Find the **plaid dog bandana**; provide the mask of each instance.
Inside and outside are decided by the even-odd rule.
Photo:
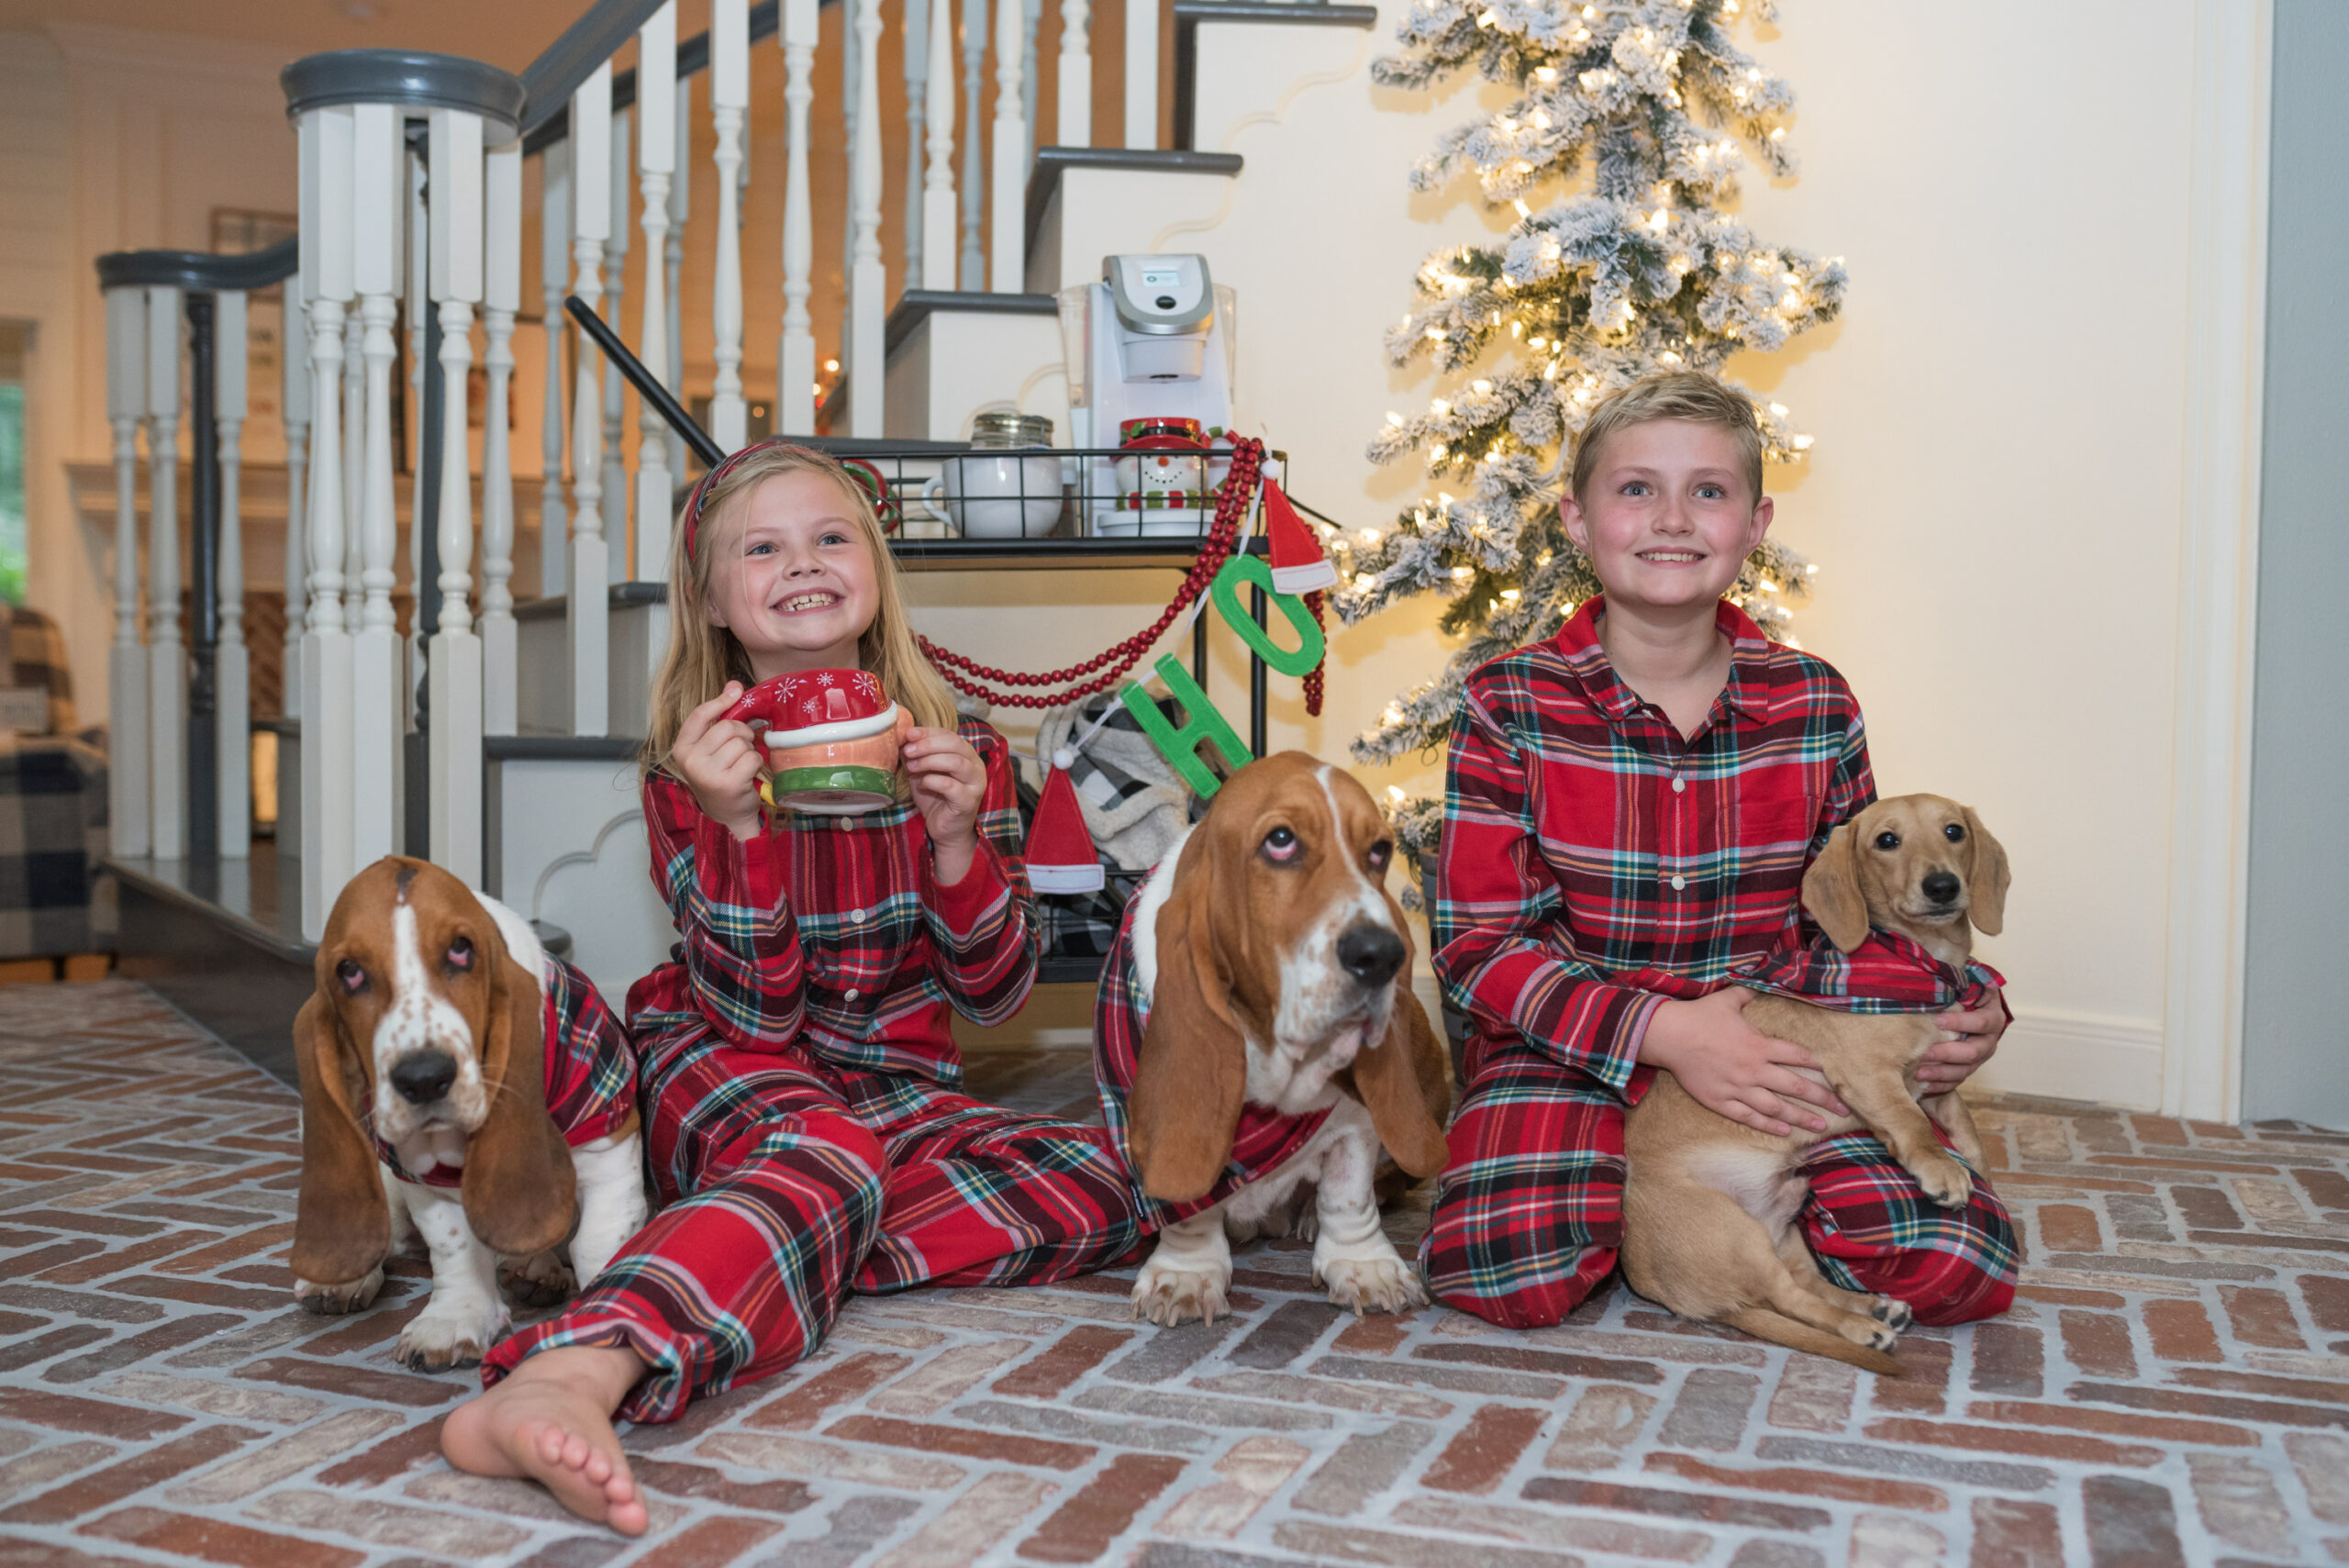
[[[1734,977],[1736,984],[1841,1011],[1872,1014],[1943,1012],[1954,1007],[1977,1008],[1986,1003],[1992,989],[2003,989],[2006,982],[1997,971],[1980,962],[1968,962],[1962,973],[1939,960],[1911,938],[1876,927],[1859,947],[1847,954],[1816,932],[1807,944],[1784,946],[1765,958],[1755,969]]]

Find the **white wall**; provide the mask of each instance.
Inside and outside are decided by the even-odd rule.
[[[1752,385],[1789,405],[1818,440],[1808,470],[1775,474],[1782,536],[1822,564],[1800,639],[1845,672],[1868,711],[1881,788],[1943,792],[1975,804],[2011,851],[2018,876],[2006,934],[1985,949],[2009,975],[2020,1020],[1987,1084],[2150,1106],[2159,1098],[2183,425],[2188,395],[2188,104],[2192,95],[2192,0],[2050,7],[2010,1],[1956,12],[1844,0],[1782,0],[1780,23],[1752,44],[1798,91],[1802,177],[1782,186],[1749,178],[1744,209],[1763,239],[1847,258],[1853,280],[1846,317],[1783,355],[1736,366]],[[1207,233],[1136,233],[1135,244],[1202,249],[1241,298],[1243,421],[1295,451],[1298,493],[1353,525],[1386,524],[1415,476],[1370,468],[1362,448],[1388,408],[1412,408],[1441,390],[1434,378],[1386,368],[1379,334],[1408,306],[1411,273],[1428,250],[1497,228],[1466,186],[1415,198],[1404,183],[1408,164],[1472,112],[1476,84],[1420,95],[1371,87],[1366,58],[1388,50],[1400,0],[1388,0],[1376,35],[1233,27],[1202,28],[1200,145],[1246,155],[1228,217]],[[1392,694],[1439,667],[1432,608],[1413,606],[1338,638],[1327,720],[1307,727],[1291,703],[1274,737],[1336,755]],[[1441,759],[1380,774],[1416,785],[1440,780]]]

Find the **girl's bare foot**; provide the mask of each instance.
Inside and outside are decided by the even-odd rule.
[[[649,1514],[620,1447],[610,1416],[649,1366],[626,1347],[562,1346],[529,1357],[498,1385],[455,1408],[447,1418],[440,1437],[444,1453],[455,1468],[484,1475],[529,1478],[544,1485],[567,1509],[592,1521],[605,1523],[624,1535],[641,1535],[649,1526]]]

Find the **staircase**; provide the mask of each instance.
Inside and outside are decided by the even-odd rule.
[[[394,849],[429,856],[541,922],[616,1003],[674,939],[648,876],[634,762],[651,675],[666,640],[665,575],[674,499],[696,471],[683,445],[562,319],[563,295],[587,300],[673,392],[701,399],[720,448],[742,444],[758,404],[778,428],[841,452],[965,441],[974,413],[1010,406],[1070,428],[1057,290],[1095,278],[1104,253],[1176,249],[1208,253],[1252,174],[1240,154],[1191,144],[1282,116],[1303,83],[1364,80],[1375,6],[1238,0],[1126,0],[1120,61],[1094,56],[1085,0],[1063,0],[1052,82],[1037,83],[1041,3],[841,0],[849,59],[826,61],[818,0],[714,0],[710,34],[676,39],[674,1],[600,0],[518,78],[455,57],[355,51],[295,61],[284,77],[302,154],[299,241],[243,259],[141,251],[102,258],[116,451],[117,626],[110,677],[116,731],[113,867],[123,885],[124,965],[274,1068],[328,907],[351,871]],[[289,620],[276,837],[255,842],[246,809],[244,651],[217,607],[239,602],[243,545],[235,428],[247,393],[240,318],[251,290],[284,285],[290,341],[282,392],[291,447],[284,532]],[[968,597],[972,605],[1030,596],[1091,648],[1132,629],[1059,566],[1104,564],[1077,541]],[[786,155],[743,164],[755,43],[779,40]],[[851,177],[829,191],[809,171],[808,106],[846,72]],[[781,192],[781,288],[745,311],[743,214]],[[191,491],[195,636],[178,626],[177,496]],[[878,42],[902,33],[904,122],[884,118]],[[745,319],[777,352],[774,388],[744,386]],[[521,322],[526,212],[538,227],[540,322]],[[1020,617],[997,615],[989,656],[1033,664]],[[896,254],[883,253],[884,169],[904,170]],[[1120,98],[1125,145],[1092,146],[1092,104]],[[518,353],[555,369],[509,422]],[[837,379],[819,389],[817,322],[840,322]],[[514,472],[517,444],[544,454],[537,503]],[[395,462],[393,411],[412,406],[408,462]],[[1160,34],[1171,34],[1172,94],[1159,113]],[[815,262],[818,232],[842,238],[838,271]],[[1321,238],[1304,218],[1284,240],[1304,258]],[[687,342],[710,345],[711,374],[688,373]],[[192,470],[176,461],[180,419],[197,434]],[[412,589],[416,630],[401,632],[394,604]],[[409,401],[393,380],[405,333]],[[979,89],[992,82],[991,123],[981,136]],[[515,580],[536,539],[537,582]]]

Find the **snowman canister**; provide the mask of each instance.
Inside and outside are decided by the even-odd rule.
[[[763,728],[772,774],[760,784],[760,794],[770,806],[817,815],[849,815],[885,808],[896,801],[902,717],[872,673],[849,668],[796,672],[763,683],[746,693],[723,717]]]

